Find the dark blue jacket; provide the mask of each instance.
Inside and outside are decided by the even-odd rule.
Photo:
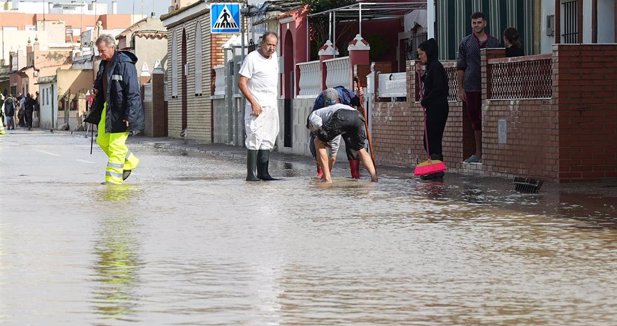
[[[105,61],[101,62],[94,87],[97,91],[91,112],[85,121],[91,123],[98,124],[100,120],[102,111],[105,103],[107,104],[105,127],[107,133],[115,133],[129,131],[136,133],[145,129],[144,117],[144,112],[141,98],[139,81],[135,65],[137,58],[133,53],[124,51],[116,51],[111,61],[108,65],[108,71],[105,70]],[[103,93],[103,78],[107,78],[107,94]],[[125,120],[129,122],[129,128],[126,127]]]

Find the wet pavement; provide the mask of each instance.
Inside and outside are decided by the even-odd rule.
[[[617,181],[572,185],[544,184],[539,194],[518,194],[509,180],[448,174],[443,182],[420,182],[410,177],[411,169],[379,168],[381,182],[355,181],[348,178],[349,171],[340,163],[334,172],[334,184],[327,187],[313,180],[313,165],[304,157],[274,154],[270,174],[284,177],[283,181],[245,183],[244,149],[218,145],[200,145],[171,139],[131,138],[130,147],[143,162],[123,186],[102,186],[106,157],[97,147],[90,156],[90,140],[79,134],[15,131],[0,139],[0,179],[2,183],[0,230],[0,325],[98,324],[203,325],[617,325]]]

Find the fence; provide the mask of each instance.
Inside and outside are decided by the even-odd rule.
[[[487,69],[487,99],[514,99],[537,98],[552,98],[552,54],[543,54],[537,55],[509,58],[497,58],[488,60]]]
[[[300,71],[299,88],[299,97],[315,97],[320,93],[321,89],[321,84],[320,61],[311,61],[297,64]]]
[[[326,67],[326,71],[327,75],[326,80],[326,87],[333,87],[341,85],[345,87],[350,89],[352,88],[351,81],[351,75],[349,57],[343,57],[339,58],[324,60]]]

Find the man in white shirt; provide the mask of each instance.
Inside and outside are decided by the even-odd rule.
[[[279,123],[277,99],[279,72],[276,50],[278,42],[278,34],[271,32],[266,32],[262,37],[259,48],[247,55],[239,71],[240,77],[238,85],[247,102],[245,109],[245,125],[246,135],[245,144],[247,148],[247,181],[262,181],[277,180],[269,175],[268,169],[270,152],[273,148],[279,131]]]

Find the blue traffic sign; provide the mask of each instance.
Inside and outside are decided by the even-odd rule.
[[[239,33],[240,31],[241,18],[240,11],[240,3],[213,3],[210,5],[211,21],[211,33]]]

